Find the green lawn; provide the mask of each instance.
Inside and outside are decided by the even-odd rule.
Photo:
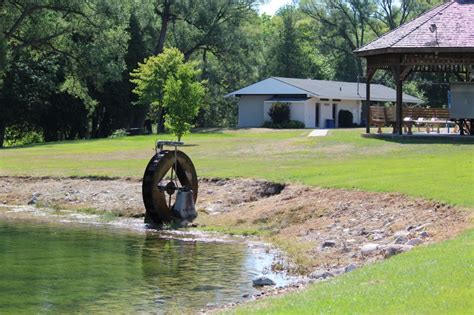
[[[405,254],[394,257],[386,261],[365,267],[327,282],[317,284],[302,292],[281,297],[265,299],[239,308],[230,313],[245,314],[363,314],[472,314],[474,309],[474,229],[453,240],[432,246],[419,248]]]
[[[183,140],[190,145],[183,149],[195,162],[199,175],[203,177],[243,177],[262,178],[280,182],[299,182],[311,185],[378,191],[402,192],[408,195],[434,199],[474,208],[474,144],[423,143],[419,142],[401,143],[361,138],[361,129],[332,131],[328,137],[318,138],[306,138],[308,131],[228,131],[209,133],[199,133],[187,136]],[[53,176],[84,176],[141,177],[147,162],[153,153],[153,146],[156,135],[124,138],[58,143],[0,150],[0,175]],[[171,139],[170,135],[159,138]]]

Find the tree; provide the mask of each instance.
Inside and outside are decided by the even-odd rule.
[[[138,104],[150,105],[150,111],[153,118],[158,119],[162,116],[161,113],[166,110],[165,118],[166,126],[176,134],[180,139],[184,133],[189,131],[191,124],[196,117],[203,100],[205,93],[203,82],[198,81],[201,71],[197,69],[197,63],[193,62],[185,62],[184,54],[175,48],[165,48],[161,54],[147,58],[144,63],[139,63],[139,67],[131,73],[132,81],[136,86],[133,91],[138,97]]]
[[[274,56],[273,76],[294,77],[303,77],[310,74],[305,71],[307,59],[305,61],[301,45],[302,41],[296,25],[297,21],[297,11],[294,7],[288,6],[278,12],[281,19],[281,23],[278,28],[278,36],[272,49],[270,54]]]
[[[162,118],[163,105],[164,89],[167,79],[172,75],[177,73],[179,66],[184,63],[184,55],[177,48],[166,48],[161,54],[147,58],[144,62],[138,64],[138,68],[134,69],[130,75],[132,77],[131,82],[136,85],[133,91],[138,97],[137,103],[146,106],[150,106],[150,111],[149,115],[159,123],[158,119]]]
[[[206,92],[204,86],[204,82],[199,80],[200,71],[196,69],[196,63],[185,63],[178,66],[177,72],[169,77],[166,81],[164,91],[163,105],[168,110],[165,116],[165,121],[166,127],[176,135],[180,142],[182,137],[190,131],[202,105],[203,100]]]
[[[363,74],[361,59],[354,56],[353,51],[367,43],[367,40],[373,38],[373,34],[370,34],[369,24],[376,9],[375,4],[373,0],[326,0],[318,1],[312,0],[303,2],[302,9],[305,13],[317,23],[318,29],[316,32],[319,43],[322,47],[322,49],[336,55],[352,67],[351,63],[356,65],[356,71],[351,73],[349,77],[354,80]],[[348,76],[346,71],[345,75]]]
[[[98,103],[93,94],[102,90],[106,82],[119,80],[125,65],[124,58],[128,37],[125,30],[127,25],[129,8],[127,4],[117,6],[112,0],[70,1],[46,0],[6,0],[0,2],[0,79],[7,75],[11,68],[15,71],[14,63],[26,56],[32,64],[44,61],[54,60],[52,68],[41,71],[47,81],[48,72],[52,72],[60,80],[54,84],[54,91],[44,90],[41,98],[28,100],[28,104],[40,104],[49,105],[56,103],[54,99],[49,103],[48,98],[57,95],[59,99],[66,100],[59,94],[64,93],[70,94],[74,99],[82,102],[87,108],[90,119]],[[8,126],[9,118],[0,114],[0,137]],[[1,112],[14,112],[11,108]],[[17,106],[18,103],[11,103],[7,106]],[[31,114],[41,112],[32,110]]]

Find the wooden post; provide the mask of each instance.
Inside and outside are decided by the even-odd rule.
[[[370,61],[371,60],[367,59],[366,80],[366,100],[364,106],[365,113],[366,127],[366,133],[370,135],[370,127],[371,113],[370,109],[371,97],[370,88],[371,84],[370,83],[378,68],[370,66]]]
[[[396,106],[396,131],[398,135],[402,135],[403,133],[402,125],[403,119],[402,115],[403,91],[402,93],[403,82],[399,76],[396,79],[396,101],[397,99]]]
[[[365,104],[366,108],[365,110],[366,118],[366,133],[369,134],[370,134],[370,117],[371,119],[370,106],[371,99],[370,90],[370,84],[371,78],[369,75],[369,73],[367,73],[366,92],[366,100]]]

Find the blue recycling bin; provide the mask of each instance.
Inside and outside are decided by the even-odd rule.
[[[326,129],[334,129],[335,127],[335,120],[333,119],[326,119]]]

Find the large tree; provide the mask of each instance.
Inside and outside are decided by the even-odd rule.
[[[34,62],[51,59],[59,56],[62,82],[55,86],[58,92],[65,92],[76,98],[81,99],[92,115],[97,101],[92,96],[93,92],[102,90],[103,86],[106,82],[119,79],[124,66],[124,56],[128,37],[125,30],[127,26],[129,10],[127,5],[118,6],[112,1],[98,1],[18,0],[6,0],[0,2],[0,62],[1,66],[0,70],[2,78],[11,69],[14,62],[24,55]],[[7,126],[8,118],[2,115],[0,119],[0,135],[4,134],[4,130]]]

